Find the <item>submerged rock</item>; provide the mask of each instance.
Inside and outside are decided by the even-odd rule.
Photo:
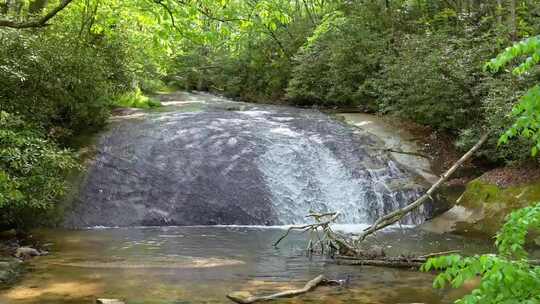
[[[425,230],[437,232],[454,232],[462,234],[474,234],[494,236],[504,223],[506,216],[516,209],[523,208],[540,201],[540,179],[535,179],[515,185],[515,184],[498,184],[483,176],[468,183],[465,191],[457,201],[456,205],[448,211],[424,225]]]

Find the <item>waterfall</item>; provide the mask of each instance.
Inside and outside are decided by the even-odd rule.
[[[321,137],[318,133],[307,130],[292,130],[284,125],[277,128],[270,128],[266,137],[272,143],[258,161],[259,167],[270,190],[274,206],[281,222],[287,224],[298,224],[305,223],[307,213],[341,212],[337,223],[350,224],[364,224],[371,223],[381,215],[404,206],[418,197],[419,189],[404,189],[393,190],[389,188],[390,183],[408,178],[407,174],[399,169],[394,161],[381,156],[372,155],[372,162],[378,162],[379,168],[369,168],[361,165],[361,157],[355,157],[354,153],[347,153],[347,157],[339,158],[344,151],[331,151],[331,145],[361,145],[361,141],[353,141],[336,142],[333,136]],[[402,220],[402,224],[417,224],[422,222],[423,208]]]
[[[98,140],[96,157],[88,169],[79,194],[68,212],[65,223],[67,227],[165,225],[214,225],[218,224],[261,225],[296,224],[306,222],[305,216],[311,211],[319,212],[340,211],[339,223],[348,224],[369,224],[379,216],[403,206],[416,198],[421,190],[413,174],[403,169],[390,157],[376,148],[380,145],[378,139],[366,132],[352,128],[318,111],[276,106],[242,105],[242,111],[234,111],[235,103],[207,100],[201,111],[185,112],[177,111],[149,113],[142,117],[122,120],[113,124]],[[425,217],[423,208],[403,220],[402,224],[419,224]]]

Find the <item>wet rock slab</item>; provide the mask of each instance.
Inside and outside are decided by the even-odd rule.
[[[268,225],[301,223],[310,210],[320,212],[343,211],[342,223],[366,223],[383,214],[403,206],[416,197],[420,190],[411,173],[402,169],[386,155],[375,149],[377,140],[371,134],[359,132],[317,111],[273,106],[244,106],[240,109],[226,103],[206,106],[206,110],[195,112],[164,112],[148,114],[142,119],[115,122],[99,141],[94,162],[89,168],[77,199],[68,213],[65,225],[69,227],[108,226],[223,225]],[[407,219],[407,223],[417,223],[423,221],[421,212]],[[391,189],[391,183],[412,185],[404,189]]]

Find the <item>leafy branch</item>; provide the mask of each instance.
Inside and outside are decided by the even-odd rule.
[[[530,138],[533,142],[533,146],[530,151],[533,157],[537,155],[540,150],[540,86],[536,85],[528,90],[519,100],[513,108],[510,115],[516,119],[513,125],[500,137],[499,144],[506,144],[512,138],[519,135],[524,138]],[[531,70],[540,62],[540,36],[535,36],[524,40],[513,45],[491,60],[485,65],[485,69],[496,72],[513,61],[522,57],[526,57],[519,65],[512,70],[512,73],[517,76],[525,74]]]
[[[422,266],[422,271],[443,270],[435,279],[433,285],[437,288],[442,288],[449,284],[456,289],[461,286],[467,281],[481,276],[481,283],[472,293],[457,301],[458,304],[525,303],[539,303],[540,299],[538,292],[540,288],[540,267],[532,265],[527,259],[527,254],[524,248],[527,233],[531,229],[540,228],[540,204],[515,211],[509,216],[507,221],[498,234],[496,243],[500,255],[490,254],[478,255],[471,257],[464,257],[457,255],[444,256],[430,259]]]
[[[45,15],[37,20],[22,22],[18,22],[11,20],[0,20],[0,27],[6,27],[18,29],[31,28],[36,28],[48,26],[48,21],[57,15],[61,11],[65,9],[73,0],[63,0],[60,4]]]

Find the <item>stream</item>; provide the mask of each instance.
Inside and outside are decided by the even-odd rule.
[[[99,229],[74,231],[70,230],[53,230],[37,232],[36,237],[50,242],[51,255],[33,259],[30,263],[30,271],[18,285],[11,289],[0,292],[0,303],[27,304],[93,304],[96,297],[123,299],[129,304],[232,303],[224,296],[233,291],[274,292],[290,288],[299,288],[307,281],[322,273],[330,278],[343,279],[350,277],[350,284],[347,288],[321,287],[315,291],[296,298],[279,300],[274,303],[394,303],[450,303],[465,292],[464,290],[434,290],[431,285],[434,275],[415,271],[378,267],[339,266],[320,258],[309,258],[305,256],[306,236],[295,233],[276,250],[272,244],[285,230],[278,228],[234,227],[195,227],[166,227]],[[427,253],[460,248],[466,253],[480,252],[490,249],[486,242],[447,236],[434,235],[413,229],[387,231],[378,236],[377,241],[384,245],[387,254]]]
[[[93,143],[94,151],[85,174],[78,182],[78,192],[68,204],[63,228],[35,231],[33,235],[51,254],[28,261],[28,271],[14,287],[0,291],[0,304],[42,304],[95,303],[95,298],[117,298],[132,304],[232,303],[224,297],[232,291],[273,292],[297,287],[321,273],[333,279],[350,279],[346,287],[320,287],[316,291],[296,298],[279,300],[274,303],[450,303],[468,291],[466,287],[458,290],[435,290],[430,286],[435,275],[410,270],[368,267],[340,266],[325,258],[305,256],[307,235],[293,233],[276,249],[271,244],[284,233],[287,225],[305,223],[308,212],[341,211],[335,229],[345,232],[359,231],[381,215],[404,206],[418,197],[433,176],[424,161],[381,152],[388,142],[400,144],[400,136],[388,127],[378,127],[375,117],[352,114],[348,117],[356,127],[315,110],[279,106],[246,104],[203,93],[175,93],[162,96],[164,107],[153,111],[131,110],[113,118],[107,130],[98,136]],[[429,233],[415,227],[432,216],[433,206],[428,205],[407,217],[397,226],[382,231],[370,242],[382,246],[388,255],[428,253],[459,249],[465,254],[493,251],[489,241]],[[404,150],[413,150],[413,143],[406,143]]]

